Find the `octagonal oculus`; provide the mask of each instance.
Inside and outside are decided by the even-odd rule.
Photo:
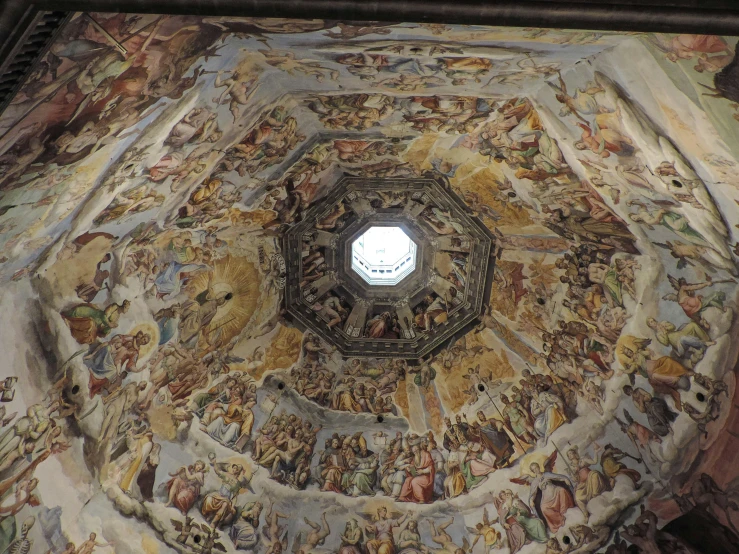
[[[400,227],[380,226],[372,226],[352,243],[352,269],[368,283],[374,285],[392,286],[397,284],[413,272],[416,267],[417,246]]]

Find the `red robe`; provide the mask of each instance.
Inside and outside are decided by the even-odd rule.
[[[400,493],[399,500],[404,502],[427,503],[431,502],[432,498],[435,469],[434,463],[430,453],[424,450],[420,452],[420,462],[415,466],[416,470],[430,470],[430,473],[418,474],[414,477],[409,470]]]

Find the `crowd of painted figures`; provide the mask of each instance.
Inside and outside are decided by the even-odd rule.
[[[453,422],[447,418],[442,444],[437,446],[435,436],[399,435],[391,440],[381,434],[372,438],[374,447],[382,447],[376,452],[369,449],[367,440],[361,432],[348,436],[333,435],[325,440],[325,448],[319,455],[320,461],[314,468],[312,461],[319,428],[293,414],[273,416],[252,436],[255,385],[244,385],[230,373],[207,392],[194,394],[189,407],[200,419],[201,428],[220,443],[240,452],[249,447],[257,464],[268,469],[273,479],[296,488],[303,488],[314,480],[322,491],[332,491],[354,496],[374,494],[381,491],[388,496],[410,502],[429,502],[441,498],[452,498],[467,492],[482,483],[489,474],[508,464],[540,442],[545,444],[553,432],[574,417],[578,392],[565,381],[556,384],[551,376],[536,375],[525,370],[519,387],[513,386],[511,397],[501,395],[501,419],[489,418],[480,410],[471,424],[461,415]],[[335,399],[329,407],[346,411],[380,413],[362,387],[350,375],[335,391]],[[314,401],[321,400],[310,396],[317,389],[296,382],[295,391]],[[349,365],[354,375],[368,370],[357,360]],[[380,369],[384,378],[396,370],[397,363]],[[300,378],[305,373],[294,369],[292,373]]]
[[[108,407],[97,461],[104,466],[112,461],[118,487],[136,499],[154,501],[160,445],[155,442],[145,411],[153,405],[171,405],[175,424],[186,424],[196,417],[202,431],[215,441],[240,453],[250,451],[255,464],[264,468],[274,481],[298,490],[308,488],[354,496],[385,496],[400,502],[427,503],[463,495],[484,483],[492,472],[510,465],[536,446],[546,446],[555,431],[578,416],[578,399],[602,415],[603,383],[613,376],[616,355],[632,382],[622,390],[649,420],[649,429],[639,424],[624,410],[622,429],[651,463],[655,461],[649,443],[667,435],[676,415],[661,395],[668,395],[680,411],[680,391],[688,390],[691,379],[710,392],[707,415],[686,404],[689,415],[704,425],[725,386],[692,371],[711,344],[701,312],[710,306],[723,310],[723,292],[697,298],[695,292],[713,285],[672,279],[677,301],[690,319],[678,329],[669,322],[647,321],[659,343],[672,349],[669,356],[658,357],[649,348],[649,339],[634,338],[618,351],[617,344],[628,316],[625,296],[635,300],[635,273],[640,267],[628,254],[614,254],[612,246],[592,239],[573,247],[555,262],[567,291],[563,303],[572,319],[558,321],[555,330],[541,334],[548,375],[524,369],[520,381],[498,397],[500,412],[493,418],[479,410],[473,423],[459,415],[445,421],[443,436],[402,434],[393,437],[331,434],[316,453],[317,436],[321,428],[294,414],[272,415],[260,429],[253,431],[258,384],[246,373],[232,371],[229,364],[244,363],[252,370],[264,363],[259,348],[249,360],[232,356],[229,347],[202,333],[220,308],[231,300],[230,293],[208,289],[194,299],[173,303],[154,314],[160,330],[157,354],[145,365],[150,371],[149,383],[125,383],[128,375],[145,369],[137,363],[139,352],[152,338],[146,331],[109,336],[131,304],[126,300],[101,307],[88,303],[74,305],[61,313],[77,343],[90,346],[83,359],[90,372],[89,397],[102,396]],[[576,449],[567,452],[567,475],[554,473],[551,459],[547,467],[530,466],[533,479],[525,477],[515,484],[529,484],[532,492],[527,502],[508,489],[496,494],[495,503],[512,553],[530,541],[547,543],[552,552],[558,552],[550,536],[564,524],[565,512],[574,506],[587,516],[587,502],[613,488],[617,475],[625,475],[638,487],[640,473],[619,461],[629,455],[608,444],[598,458],[581,457]],[[416,367],[399,360],[368,362],[356,359],[343,362],[341,375],[328,368],[332,351],[309,333],[303,340],[301,363],[290,368],[290,386],[298,395],[334,411],[377,414],[396,413],[392,398],[400,382],[412,375],[417,386],[427,386],[436,377],[430,359]],[[167,502],[186,514],[195,506],[213,529],[229,525],[233,544],[251,545],[262,507],[257,503],[242,509],[236,501],[249,480],[246,466],[212,461],[182,468],[166,482]],[[156,299],[176,298],[189,278],[209,270],[225,253],[224,243],[213,228],[200,237],[187,230],[172,234],[144,230],[127,252],[124,274],[138,278]],[[322,312],[330,323],[348,310],[337,298],[322,299]],[[220,490],[201,495],[208,466],[224,482]],[[36,441],[10,443],[6,472],[20,448],[36,449]],[[321,252],[315,249],[306,281],[322,268]],[[107,281],[102,258],[91,300]],[[646,378],[654,393],[635,385],[637,375]],[[59,441],[48,447],[49,454],[58,451],[64,443]],[[424,312],[418,314],[416,325],[427,326]],[[490,524],[486,544],[496,532]],[[20,431],[4,435],[11,442]],[[410,523],[401,533],[413,533]],[[200,356],[198,344],[207,346]],[[443,524],[435,530],[443,536]]]
[[[499,421],[489,420],[479,411],[476,421],[470,424],[460,418],[456,424],[446,421],[449,426],[444,435],[443,445],[438,445],[432,432],[425,436],[398,433],[391,438],[380,432],[372,437],[373,444],[368,447],[367,440],[361,432],[346,436],[335,434],[325,440],[325,448],[321,453],[315,471],[315,478],[322,491],[331,491],[352,496],[374,495],[380,493],[402,502],[428,503],[441,498],[454,498],[481,484],[495,469],[508,466],[514,454],[514,444]]]
[[[679,412],[691,417],[704,437],[720,417],[731,386],[699,370],[723,332],[712,322],[734,307],[720,285],[736,280],[727,231],[697,231],[690,210],[698,210],[716,230],[726,225],[704,186],[677,157],[648,167],[622,118],[630,106],[625,97],[608,107],[605,78],[569,94],[558,67],[517,51],[510,73],[492,75],[496,82],[546,75],[561,109],[559,125],[575,124],[574,154],[567,160],[530,99],[418,92],[439,85],[475,87],[500,64],[484,56],[460,55],[449,45],[428,46],[451,28],[433,24],[403,28],[425,39],[381,45],[383,52],[324,50],[312,50],[321,62],[275,47],[281,34],[331,41],[392,33],[391,28],[319,21],[209,20],[198,17],[96,16],[71,20],[12,108],[27,112],[0,146],[0,240],[3,244],[2,277],[23,280],[43,264],[93,268],[67,280],[60,268],[38,274],[39,290],[64,291],[40,329],[54,328],[60,352],[67,352],[48,388],[20,413],[12,413],[13,379],[0,382],[0,551],[30,553],[34,516],[15,522],[40,504],[37,467],[53,456],[74,456],[101,482],[110,498],[163,505],[182,531],[176,540],[203,554],[217,548],[220,528],[238,550],[280,554],[288,549],[285,507],[263,505],[250,488],[253,480],[282,493],[375,497],[393,508],[379,508],[362,523],[349,516],[339,537],[338,554],[465,554],[481,540],[488,554],[505,546],[513,554],[533,542],[556,554],[606,543],[614,528],[588,524],[592,501],[623,486],[638,490],[645,472],[659,473],[658,446],[673,437]],[[496,261],[492,300],[469,335],[471,347],[451,346],[415,365],[402,360],[342,359],[311,332],[301,334],[282,319],[279,238],[327,191],[336,169],[355,175],[382,177],[430,176],[453,188],[483,222],[506,230],[537,225],[553,233],[542,238],[497,232],[502,258]],[[622,333],[638,312],[640,271],[634,228],[663,233],[653,240],[672,264],[666,276],[674,292],[662,298],[683,320],[663,321],[659,307],[649,305],[648,337]],[[639,456],[609,444],[565,448],[557,439],[579,419],[606,413],[606,382],[624,374],[615,422]],[[250,110],[262,71],[347,82],[341,94],[304,93],[280,104]],[[735,55],[721,37],[677,35],[661,45],[671,63],[696,57],[695,71],[723,74]],[[460,542],[436,513],[419,522],[414,504],[445,503],[477,489],[490,495],[480,520]],[[659,551],[658,543],[691,552],[645,508],[608,546],[607,554]],[[674,498],[684,513],[697,508],[715,520],[718,505],[732,530],[733,499],[705,474]],[[475,367],[475,357],[496,353],[479,337],[490,329],[517,358],[515,371],[501,380],[486,377],[495,368]],[[417,222],[465,251],[462,224],[436,205],[421,210]],[[378,416],[407,423],[412,419],[398,397],[410,390],[425,432],[370,432],[360,423]],[[306,296],[327,273],[327,247],[305,242],[300,287]],[[430,332],[458,299],[431,294],[414,307],[413,329]],[[312,305],[329,328],[342,326],[352,308],[343,296],[331,290]],[[165,441],[196,440],[209,456],[175,462],[176,471],[162,471]],[[332,534],[325,513],[292,541],[294,554],[309,554]],[[396,313],[371,311],[363,336],[378,340],[399,334]],[[451,268],[441,276],[461,292],[466,285],[468,260],[463,252],[447,252]],[[314,225],[317,231],[338,231],[353,211],[342,200]],[[374,210],[401,208],[413,200],[408,194],[379,192],[367,197]],[[460,371],[468,376],[461,403],[440,393]],[[89,554],[105,545],[92,534],[78,545],[68,544],[63,554]],[[533,40],[554,30],[514,30],[514,40]],[[598,41],[599,34],[562,33],[563,41]],[[276,393],[264,376],[268,362],[273,379],[283,379],[287,389]],[[199,525],[207,531],[205,543],[194,548],[189,534]],[[224,48],[229,52],[215,70],[202,68]],[[269,50],[240,49],[252,35]],[[656,193],[651,178],[681,185]],[[565,527],[572,542],[562,546],[554,535]],[[572,509],[584,515],[584,524],[568,524]],[[126,42],[125,54],[109,45],[110,37]],[[143,139],[116,150],[127,137],[140,133]],[[580,180],[571,166],[578,161],[589,180]],[[523,242],[527,253],[507,258]],[[339,415],[342,426],[321,426]],[[700,389],[701,404],[685,394]],[[98,172],[99,157],[113,162]],[[33,215],[25,222],[16,203]],[[499,476],[519,473],[501,486]],[[303,132],[322,126],[310,140]],[[477,172],[485,186],[473,187]]]
[[[415,333],[427,333],[447,320],[449,312],[463,303],[467,281],[467,267],[469,256],[469,237],[465,235],[464,225],[450,213],[429,202],[420,214],[419,218],[433,235],[450,236],[452,249],[446,252],[450,267],[442,277],[449,282],[448,295],[441,296],[435,292],[430,292],[413,306],[413,319],[410,323]],[[330,274],[326,258],[329,247],[315,244],[315,234],[305,233],[303,240],[303,250],[301,256],[301,277],[299,287],[304,298],[310,301],[312,308],[329,329],[340,330],[351,312],[354,300],[349,298],[338,288],[329,291],[316,299],[317,289],[315,283]],[[369,315],[361,332],[363,337],[375,339],[396,339],[403,336],[403,331],[394,308],[388,308]],[[375,190],[357,195],[368,200],[373,210],[400,210],[421,202],[408,192]],[[315,229],[322,231],[339,231],[353,210],[349,202],[344,198],[336,204],[334,208],[316,222]],[[309,193],[304,181],[293,190],[300,191],[305,206],[315,194],[316,183],[309,184]],[[347,142],[358,143],[362,141],[334,141],[334,148],[340,152],[339,159],[346,158]]]
[[[441,446],[432,434],[397,433],[391,438],[382,432],[341,435],[334,433],[325,439],[324,449],[313,456],[320,427],[294,414],[282,412],[273,416],[252,436],[254,396],[248,378],[228,374],[212,389],[195,395],[189,404],[200,418],[201,429],[217,441],[239,451],[248,446],[255,464],[266,469],[273,480],[299,490],[314,482],[320,490],[353,496],[372,496],[380,494],[402,503],[425,503],[457,497],[478,487],[496,470],[507,467],[525,453],[521,438],[533,441],[539,431],[523,418],[520,407],[507,402],[504,409],[505,423],[479,411],[474,422],[458,416],[454,422],[447,418]],[[238,499],[253,477],[243,464],[219,462],[211,455],[208,464],[199,460],[162,478],[157,490],[156,472],[160,447],[154,442],[144,414],[132,415],[126,437],[128,451],[137,456],[122,456],[118,468],[118,486],[135,498],[147,501],[159,500],[187,515],[195,506],[213,528],[231,526],[230,534],[239,549],[255,538],[246,527],[257,527],[260,510],[252,514],[257,502],[240,507]],[[588,517],[588,502],[613,488],[619,475],[626,477],[638,488],[641,474],[621,461],[631,455],[609,444],[596,450],[594,459],[580,454],[575,446],[566,452],[566,474],[555,473],[556,451],[542,464],[534,463],[513,483],[530,487],[526,502],[508,489],[494,495],[494,503],[513,554],[528,542],[545,542],[565,524],[566,512],[575,507]],[[484,526],[475,528],[489,547],[499,544],[500,534],[488,520]],[[218,490],[202,494],[209,465],[223,485]],[[538,402],[550,392],[535,392],[532,401]],[[522,384],[524,391],[535,379],[530,374]],[[443,523],[433,531],[444,536]],[[520,425],[520,437],[510,432]],[[556,414],[556,407],[550,406],[550,414]]]
[[[393,394],[397,388],[398,381],[405,378],[407,368],[404,360],[385,360],[371,364],[354,358],[348,366],[344,368],[344,377],[340,376],[321,365],[308,365],[292,368],[290,374],[295,392],[320,405],[335,410],[356,413],[370,413],[374,414],[395,413],[396,409],[393,402]],[[304,348],[310,348],[310,342],[306,342]]]
[[[63,435],[65,419],[69,412],[61,399],[57,395],[44,402],[29,406],[24,414],[19,417],[17,413],[8,414],[6,406],[0,404],[0,500],[0,526],[4,529],[3,523],[9,521],[26,506],[36,506],[40,503],[35,491],[40,481],[33,475],[37,466],[52,456],[66,450],[70,445]]]

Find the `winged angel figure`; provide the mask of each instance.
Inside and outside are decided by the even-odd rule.
[[[542,468],[538,462],[531,463],[529,468],[532,475],[523,474],[520,478],[510,478],[511,482],[521,485],[529,485],[530,489],[529,498],[529,504],[541,520],[545,522],[547,527],[551,533],[556,533],[565,523],[565,515],[568,510],[576,506],[574,491],[575,487],[570,477],[562,474],[554,473],[554,467],[557,457],[557,451],[554,451],[545,461]]]

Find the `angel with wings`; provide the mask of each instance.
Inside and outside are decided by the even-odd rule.
[[[377,509],[376,514],[372,514],[360,512],[359,515],[369,523],[365,527],[365,532],[373,537],[366,542],[366,548],[369,554],[396,554],[396,547],[394,538],[393,529],[401,526],[409,515],[398,512],[393,512],[389,514],[387,507],[382,506]]]
[[[669,283],[676,292],[663,296],[663,300],[673,301],[679,304],[687,316],[706,330],[710,328],[709,324],[705,320],[701,314],[709,307],[714,307],[724,312],[727,310],[723,303],[727,295],[722,291],[716,291],[704,296],[696,293],[696,291],[701,290],[721,282],[735,282],[732,280],[725,280],[714,282],[708,277],[706,281],[697,283],[690,283],[683,277],[678,278],[668,275]]]
[[[215,529],[210,527],[204,523],[193,522],[193,518],[186,517],[184,522],[173,519],[170,520],[174,528],[179,534],[176,538],[177,543],[185,545],[190,537],[193,537],[193,542],[199,545],[202,539],[200,532],[206,538],[200,550],[201,553],[211,553],[214,549],[222,552],[226,552],[226,548],[216,540],[220,537],[220,533]]]
[[[502,546],[501,541],[501,533],[494,528],[493,524],[499,522],[499,517],[491,521],[487,512],[487,508],[483,508],[483,516],[482,521],[477,523],[474,528],[467,527],[468,532],[476,536],[470,547],[470,552],[482,537],[484,541],[486,554],[492,554],[492,551],[498,549]]]
[[[200,554],[212,554],[213,550],[217,550],[221,552],[227,552],[225,547],[221,542],[217,542],[221,535],[221,533],[215,529],[206,529],[206,533],[205,538],[201,547]]]
[[[175,539],[178,543],[185,544],[187,540],[191,533],[193,526],[193,518],[186,516],[184,522],[179,520],[171,519],[170,520],[174,528],[179,534]],[[196,524],[198,527],[200,526]]]
[[[284,288],[286,281],[286,268],[284,259],[279,253],[274,253],[261,264],[260,269],[265,273],[261,284],[260,289],[268,294],[273,292],[277,293]]]
[[[624,408],[623,413],[625,422],[615,416],[615,420],[623,433],[626,434],[639,453],[644,455],[651,465],[656,465],[663,461],[656,457],[655,453],[652,449],[653,444],[662,444],[662,438],[652,430],[635,421],[628,411]],[[643,462],[646,468],[650,468],[647,464]]]
[[[562,474],[554,473],[554,465],[557,458],[556,450],[545,460],[543,469],[537,461],[530,464],[530,470],[533,476],[523,475],[519,478],[511,478],[511,482],[521,485],[530,485],[529,505],[533,507],[539,518],[543,520],[551,533],[556,533],[565,523],[565,514],[570,509],[576,507],[574,496],[574,485],[570,477]]]
[[[523,201],[519,198],[511,181],[506,175],[502,175],[502,180],[493,177],[493,182],[495,183],[495,187],[491,187],[490,191],[495,199],[505,207],[510,206],[514,208],[519,208],[523,206]],[[496,233],[500,235],[500,233],[496,228]]]
[[[246,470],[241,464],[217,462],[214,456],[210,460],[215,473],[222,483],[220,489],[206,495],[200,509],[202,515],[210,524],[215,529],[231,521],[236,514],[235,500],[243,489],[247,488],[249,484],[249,479],[246,474]]]

